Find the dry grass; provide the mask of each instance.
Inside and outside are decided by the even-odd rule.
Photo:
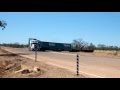
[[[82,52],[78,53],[83,56],[89,56],[96,57],[100,57],[113,58],[120,59],[120,51],[115,52],[117,51],[104,50],[96,50],[92,53]]]
[[[120,51],[116,51],[104,50],[95,50],[95,52],[93,54],[96,56],[101,56],[114,58],[120,58]]]

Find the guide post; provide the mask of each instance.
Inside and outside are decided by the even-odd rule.
[[[76,64],[77,68],[76,66],[77,77],[79,74],[79,55],[77,53],[77,60]]]
[[[37,43],[35,43],[35,62],[37,62]]]

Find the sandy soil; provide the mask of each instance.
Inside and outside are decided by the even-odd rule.
[[[24,58],[20,56],[13,54],[10,53],[0,49],[0,77],[3,78],[89,78],[87,77],[82,75],[76,76],[75,73],[73,73],[69,71],[66,69],[60,68],[46,64],[42,62],[34,62],[34,61],[30,59]],[[23,71],[25,71],[26,70],[30,72],[23,73]],[[36,70],[39,69],[38,71]]]

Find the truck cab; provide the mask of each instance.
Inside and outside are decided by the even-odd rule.
[[[31,51],[35,51],[37,49],[38,45],[38,41],[36,40],[32,41],[30,43],[30,49]]]

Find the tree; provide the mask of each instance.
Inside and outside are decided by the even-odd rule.
[[[74,47],[72,48],[79,50],[80,49],[80,45],[78,41],[77,40],[73,40],[72,46]]]
[[[6,22],[2,20],[1,22],[0,20],[0,28],[1,26],[3,31],[4,30],[7,24]],[[1,46],[0,48],[1,50]]]
[[[84,41],[81,39],[76,39],[74,40],[73,41],[73,47],[78,50],[78,51],[83,50],[83,49],[88,47],[88,43]]]
[[[2,20],[1,22],[0,20],[0,28],[1,26],[3,31],[4,30],[7,24],[6,22]]]
[[[96,48],[94,44],[92,43],[90,43],[89,48],[89,49],[93,49],[92,50]]]
[[[103,50],[107,49],[106,48],[106,45],[102,44],[98,44],[98,49]]]
[[[78,39],[79,47],[80,51],[81,50],[86,46],[87,46],[87,43],[81,39]]]

